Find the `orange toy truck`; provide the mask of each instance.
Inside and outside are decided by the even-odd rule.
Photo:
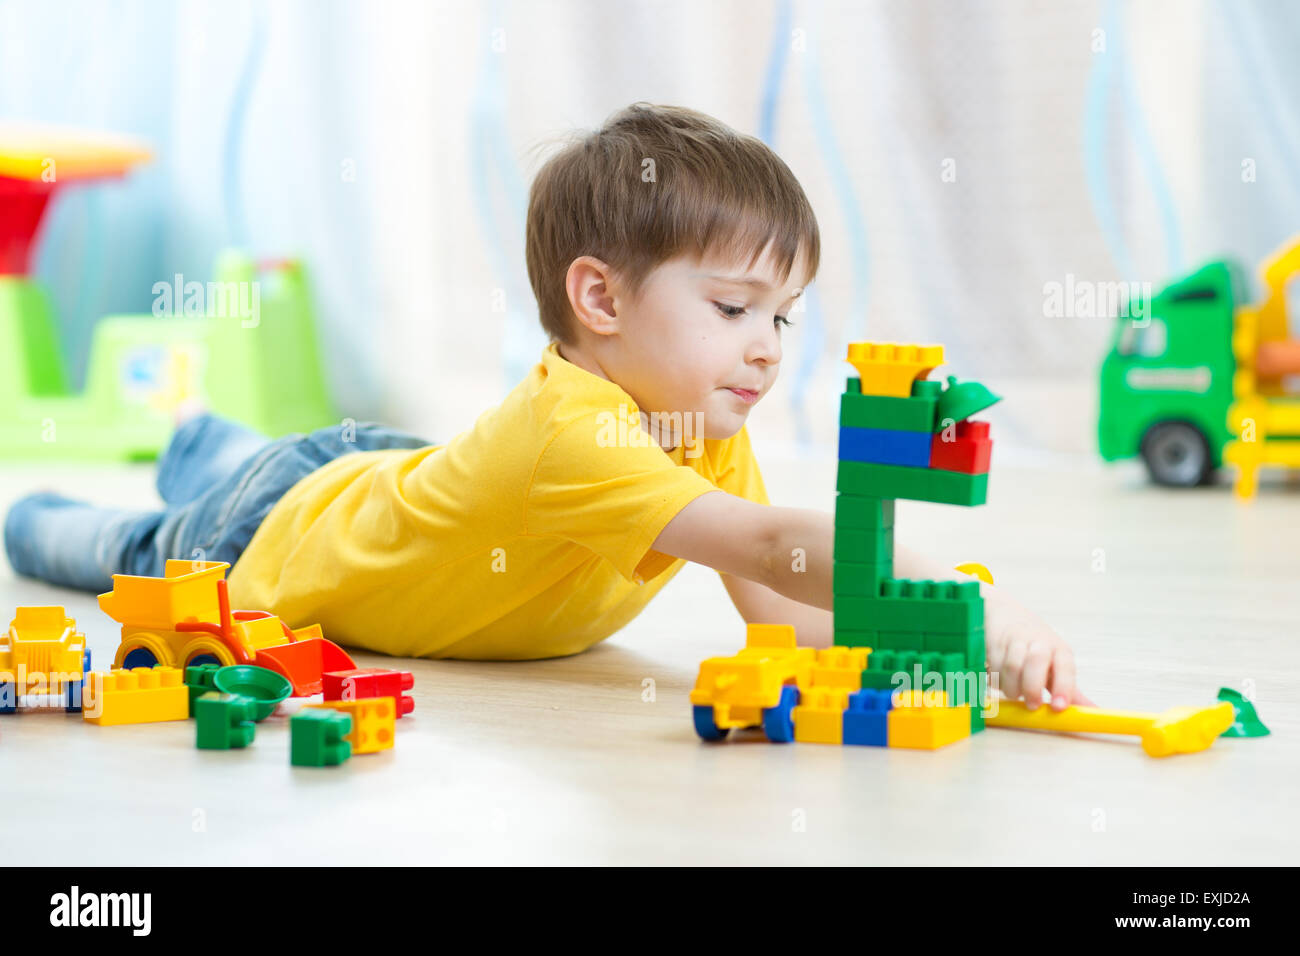
[[[182,668],[199,664],[250,664],[276,671],[291,682],[294,696],[307,696],[322,692],[322,673],[356,668],[348,653],[324,638],[319,624],[293,629],[276,616],[264,611],[231,611],[225,577],[228,563],[168,559],[162,578],[113,574],[113,590],[99,596],[99,607],[122,626],[122,638],[114,660],[114,668],[152,667],[158,664]]]

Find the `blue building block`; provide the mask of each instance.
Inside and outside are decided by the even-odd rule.
[[[892,691],[881,689],[865,689],[852,693],[848,699],[848,705],[843,714],[843,725],[842,744],[847,745],[888,746],[888,714],[892,706]]]
[[[840,431],[838,460],[924,468],[928,468],[930,463],[932,435],[923,432],[903,431],[842,426]]]

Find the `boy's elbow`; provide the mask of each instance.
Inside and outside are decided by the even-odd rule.
[[[774,521],[763,524],[758,540],[755,544],[755,567],[757,574],[755,580],[766,587],[779,591],[787,561],[784,551],[783,539],[779,528]]]

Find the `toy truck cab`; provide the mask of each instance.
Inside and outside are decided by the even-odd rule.
[[[793,733],[791,714],[799,699],[799,691],[808,687],[816,660],[816,649],[796,647],[795,629],[789,625],[748,624],[746,647],[733,656],[706,659],[701,665],[696,684],[690,695],[697,734],[705,740],[720,740],[732,729],[762,726],[770,739],[789,741]]]
[[[1234,358],[1231,345],[1235,310],[1245,295],[1244,278],[1236,264],[1222,261],[1210,264],[1145,301],[1132,303],[1116,321],[1110,348],[1101,368],[1098,436],[1101,455],[1107,461],[1141,455],[1152,480],[1161,485],[1191,486],[1208,482],[1222,462],[1222,451],[1229,438],[1227,411],[1233,399]]]
[[[7,632],[0,639],[0,713],[12,713],[17,709],[19,696],[31,693],[64,695],[68,712],[79,712],[81,691],[91,656],[85,645],[85,635],[77,630],[74,619],[67,617],[62,606],[19,606]]]

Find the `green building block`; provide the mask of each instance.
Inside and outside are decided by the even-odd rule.
[[[919,672],[921,683],[917,689],[926,690],[926,682],[930,675],[937,674],[944,678],[944,690],[949,688],[948,673],[961,674],[966,672],[959,654],[924,653],[908,650],[874,650],[867,660],[867,666],[862,675],[863,686],[875,689],[896,688],[905,690],[911,689]],[[895,682],[895,676],[906,675],[902,680]]]
[[[191,717],[195,717],[195,702],[203,694],[217,690],[215,683],[215,675],[221,666],[217,664],[188,665],[185,670],[184,680],[189,692],[189,712]]]
[[[834,546],[833,557],[836,562],[842,561],[860,564],[881,564],[887,562],[892,563],[894,544],[892,528],[877,530],[836,529],[834,537]]]
[[[835,561],[833,567],[833,595],[839,595],[870,597],[878,595],[881,583],[885,579],[892,576],[892,561],[888,561],[872,564],[843,561]]]
[[[835,529],[875,530],[893,528],[895,523],[895,499],[871,497],[842,493],[836,497],[835,522]]]
[[[879,632],[872,630],[866,630],[856,631],[841,629],[837,626],[834,632],[833,641],[835,645],[847,647],[867,647],[873,649],[877,647]]]
[[[841,396],[840,425],[844,427],[862,427],[898,431],[933,432],[938,401],[933,397],[896,397],[873,395],[864,395],[858,392],[847,391]]]
[[[925,501],[968,506],[984,504],[987,498],[988,473],[975,475],[943,470],[847,461],[839,461],[837,476],[837,491],[854,495]]]
[[[197,727],[196,742],[198,749],[209,749],[220,750],[245,747],[253,741],[255,732],[253,723],[254,701],[246,697],[218,692],[205,692],[194,703],[194,713]]]
[[[290,718],[291,747],[291,765],[316,767],[338,765],[349,759],[352,752],[351,744],[343,738],[352,730],[352,718],[347,714],[325,708],[307,708]]]
[[[919,633],[966,633],[983,627],[984,613],[982,598],[947,599],[934,597],[868,597],[836,596],[834,600],[834,612],[837,625],[847,630],[909,631]],[[891,579],[886,579],[882,586],[887,585]]]
[[[985,632],[981,627],[965,632],[940,633],[936,632],[924,632],[921,641],[921,649],[928,652],[954,652],[961,653],[968,667],[982,669],[985,665]]]

